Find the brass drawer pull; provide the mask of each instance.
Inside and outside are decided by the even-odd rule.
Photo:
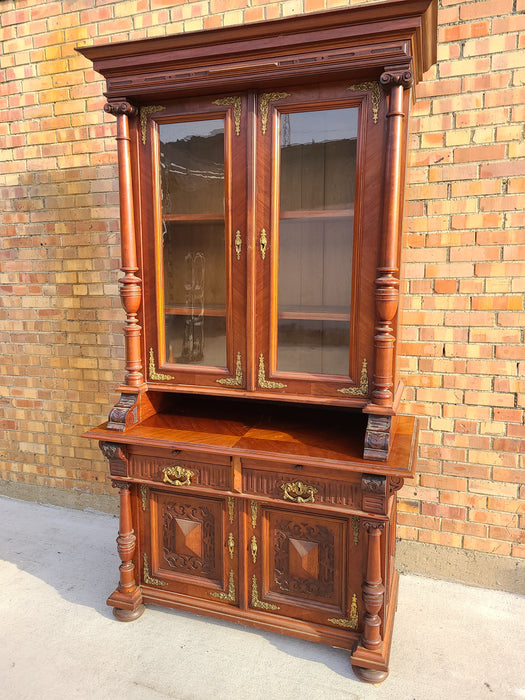
[[[178,486],[187,486],[191,485],[191,479],[194,475],[194,472],[180,466],[175,466],[173,467],[167,467],[163,469],[164,476],[163,478],[163,482]]]
[[[284,500],[290,500],[297,503],[303,503],[314,502],[314,496],[319,490],[301,481],[282,483],[281,488],[284,492]]]

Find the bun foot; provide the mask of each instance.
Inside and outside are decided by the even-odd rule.
[[[374,684],[378,684],[382,682],[386,679],[388,675],[388,671],[383,671],[372,669],[367,668],[355,665],[352,666],[353,671],[358,678],[363,681]]]
[[[122,622],[130,622],[135,620],[139,618],[143,613],[145,609],[144,604],[141,604],[134,609],[124,609],[113,607],[113,614],[116,619]]]

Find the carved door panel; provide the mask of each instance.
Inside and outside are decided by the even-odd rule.
[[[236,603],[235,587],[237,582],[238,543],[238,530],[234,498],[218,498],[196,495],[186,492],[151,489],[145,516],[147,523],[144,529],[145,537],[142,566],[142,584],[190,596],[230,603]]]
[[[282,509],[258,503],[256,518],[252,519],[253,530],[249,571],[251,587],[251,607],[275,612],[279,614],[321,624],[338,624],[332,620],[348,620],[351,613],[357,618],[357,599],[360,593],[361,571],[361,559],[356,554],[351,531],[351,520],[343,517],[330,517],[304,511]]]

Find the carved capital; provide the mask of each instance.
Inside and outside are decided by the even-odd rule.
[[[104,111],[111,114],[115,116],[122,115],[131,116],[137,114],[138,111],[137,108],[126,101],[120,101],[116,102],[109,102],[104,105]]]
[[[126,459],[125,448],[122,444],[110,442],[100,442],[99,447],[102,453],[106,459],[111,460],[117,458]]]
[[[132,485],[130,482],[129,482],[118,480],[111,479],[111,484],[113,488],[117,488],[121,490],[124,490],[129,491]]]
[[[392,89],[395,86],[400,86],[407,90],[413,85],[413,74],[411,70],[404,68],[401,69],[387,69],[380,77],[380,83],[383,88],[388,91]]]
[[[378,514],[386,514],[387,508],[387,490],[386,477],[373,474],[363,474],[361,481],[362,501],[362,509],[368,512]]]
[[[363,525],[364,529],[370,534],[371,531],[374,530],[382,532],[385,528],[385,521],[369,520],[364,520]]]
[[[386,478],[385,476],[370,474],[364,474],[362,477],[362,490],[371,493],[382,494],[386,494]]]

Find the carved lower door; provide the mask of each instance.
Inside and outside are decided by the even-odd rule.
[[[251,608],[270,611],[309,622],[353,630],[358,629],[358,610],[362,571],[361,560],[352,550],[358,549],[353,543],[351,518],[333,517],[301,510],[289,510],[252,502],[252,557],[250,563],[251,591]]]
[[[166,591],[212,601],[220,601],[230,604],[237,603],[238,528],[234,498],[196,495],[192,493],[172,490],[151,489],[146,504],[142,559],[142,584]]]

